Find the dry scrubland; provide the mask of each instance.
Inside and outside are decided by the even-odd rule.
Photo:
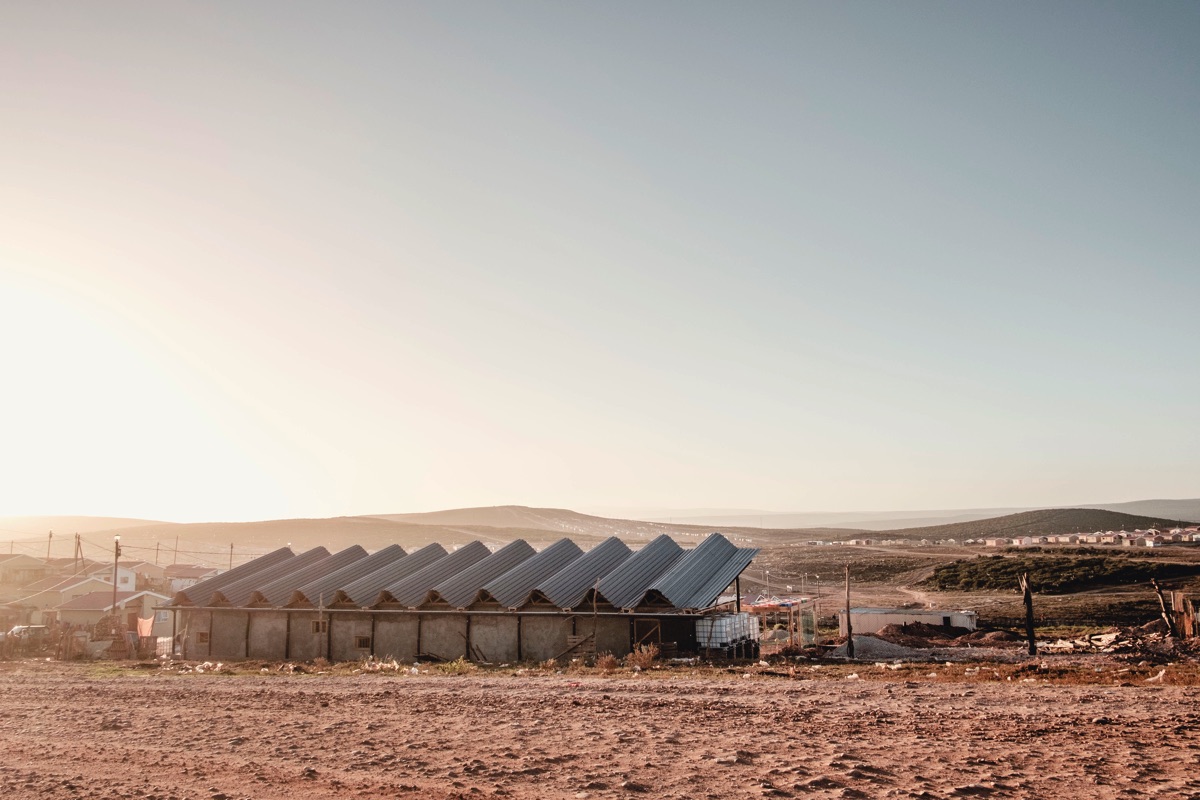
[[[1200,797],[1200,715],[1193,705],[1197,668],[1175,664],[1152,683],[1159,670],[1098,658],[1040,659],[1017,665],[911,665],[892,670],[868,664],[751,666],[726,669],[619,671],[532,669],[491,673],[474,669],[344,674],[286,674],[259,664],[237,675],[24,661],[0,664],[0,796],[7,798],[143,798],[147,800],[262,798],[600,798],[641,796],[677,798],[778,797],[845,798],[1055,798]]]

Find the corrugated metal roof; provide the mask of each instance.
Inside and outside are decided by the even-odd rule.
[[[625,609],[635,607],[645,594],[648,588],[678,560],[683,556],[684,550],[665,534],[656,538],[632,555],[610,573],[601,579],[598,587],[600,596],[617,608]]]
[[[270,605],[277,606],[282,604],[290,598],[296,587],[336,571],[343,567],[365,559],[368,555],[366,550],[359,545],[354,545],[308,566],[282,576],[270,583],[260,587],[255,593],[256,598]]]
[[[349,585],[371,573],[382,568],[391,563],[406,557],[406,552],[398,544],[393,544],[374,553],[367,557],[310,582],[297,588],[290,598],[289,604],[302,604],[306,602],[315,606],[329,601],[333,596],[335,591]]]
[[[171,604],[176,605],[193,605],[207,602],[215,591],[232,584],[247,576],[265,571],[282,562],[295,558],[293,551],[287,547],[283,547],[213,577],[200,582],[176,594]]]
[[[386,587],[419,571],[445,557],[447,551],[439,544],[434,543],[359,578],[353,582],[342,587],[336,596],[339,600],[348,599],[357,606],[364,607],[374,603]]]
[[[598,598],[626,611],[643,605],[668,606],[681,611],[706,610],[758,553],[756,548],[739,548],[717,533],[687,552],[667,536],[660,536],[632,555],[624,542],[612,537],[586,553],[566,538],[538,553],[523,540],[515,541],[493,553],[477,540],[449,554],[436,543],[407,556],[397,544],[368,556],[357,545],[332,556],[322,547],[297,556],[285,547],[178,594],[172,605],[205,605],[227,602],[234,606],[318,603],[323,598],[325,606],[352,603],[360,607],[392,602],[414,609],[427,601],[442,601],[456,608],[466,608],[477,599],[491,598],[507,608],[520,608],[531,602],[549,601],[559,608],[574,608],[587,601],[588,591],[598,585]]]
[[[415,573],[385,589],[396,603],[413,608],[422,602],[434,586],[488,558],[492,555],[486,546],[477,541],[473,541]]]
[[[297,556],[293,559],[286,561],[262,571],[247,576],[240,580],[222,587],[212,594],[215,602],[219,598],[235,606],[242,606],[247,603],[255,590],[274,581],[280,577],[305,568],[312,564],[328,558],[330,554],[326,548],[319,546]]]
[[[462,608],[474,601],[482,588],[488,583],[521,563],[534,556],[536,551],[524,540],[515,540],[470,567],[440,582],[434,586],[429,600],[441,599],[454,608]]]
[[[738,548],[721,535],[714,533],[689,552],[649,587],[649,592],[657,592],[676,608],[684,610],[695,610],[709,607],[719,595],[745,568],[759,551],[753,548]]]
[[[581,557],[584,553],[573,541],[564,538],[544,549],[485,585],[483,591],[505,608],[516,608],[525,604],[533,590],[541,583],[559,572]]]
[[[589,589],[593,588],[599,579],[609,574],[631,556],[631,551],[625,543],[616,537],[610,537],[582,555],[559,572],[538,584],[535,589],[557,608],[573,608],[583,601]]]

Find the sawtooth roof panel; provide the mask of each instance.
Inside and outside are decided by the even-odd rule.
[[[556,607],[565,609],[574,607],[583,601],[589,589],[593,588],[599,579],[610,573],[631,556],[631,551],[625,543],[616,537],[610,537],[588,551],[561,570],[534,587]]]
[[[526,541],[518,539],[508,544],[466,569],[438,583],[432,588],[443,601],[456,608],[464,608],[475,600],[481,589],[490,582],[535,555],[535,551]]]
[[[443,557],[404,579],[384,588],[399,605],[413,607],[419,605],[436,585],[486,559],[492,555],[488,548],[479,541],[473,541],[468,544]]]
[[[634,608],[652,584],[683,556],[684,550],[668,536],[663,534],[653,540],[644,547],[634,553],[600,581],[598,588],[600,596],[618,609]]]
[[[341,593],[352,600],[355,605],[365,607],[375,602],[383,590],[390,585],[418,572],[446,556],[446,551],[440,544],[432,543],[403,558],[393,561],[345,586],[341,587]]]
[[[483,590],[502,606],[508,608],[516,608],[525,604],[533,590],[542,582],[548,579],[581,557],[584,553],[579,546],[569,539],[564,538],[537,553],[483,586]]]
[[[282,576],[274,581],[258,588],[257,593],[266,603],[277,607],[287,601],[298,587],[368,557],[366,550],[359,545],[354,545],[320,561]]]
[[[274,566],[247,576],[238,581],[224,586],[212,594],[215,598],[218,594],[233,606],[244,606],[249,600],[255,590],[284,576],[303,569],[329,557],[329,552],[325,547],[319,546]]]
[[[407,554],[399,544],[392,544],[358,561],[298,587],[292,597],[292,602],[302,602],[301,598],[315,606],[333,597],[335,591],[347,586],[395,561],[405,558]]]
[[[208,601],[213,593],[250,575],[265,571],[282,562],[295,558],[293,551],[287,547],[283,547],[208,579],[201,581],[178,593],[172,601],[170,605],[192,605]]]
[[[710,607],[720,594],[749,564],[759,552],[756,548],[738,548],[720,534],[713,534],[691,550],[650,587],[650,591],[656,591],[664,597],[676,608],[684,610],[697,610]]]

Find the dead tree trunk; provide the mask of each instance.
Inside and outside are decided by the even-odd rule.
[[[1177,631],[1172,616],[1167,608],[1163,592],[1161,588],[1155,579],[1151,578],[1150,582],[1156,593],[1160,605],[1161,615],[1168,627],[1168,632],[1171,637],[1177,637]]]
[[[853,638],[853,631],[851,615],[850,594],[850,574],[848,563],[845,567],[846,612],[847,640],[847,656],[851,659],[855,658],[855,650]]]
[[[1034,629],[1034,622],[1033,601],[1031,589],[1028,580],[1028,575],[1025,573],[1019,576],[1019,584],[1023,594],[1023,599],[1025,610],[1025,628],[1029,655],[1033,656],[1037,656],[1037,650]]]

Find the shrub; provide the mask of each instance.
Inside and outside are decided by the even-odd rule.
[[[659,649],[656,644],[652,644],[638,645],[631,653],[626,656],[625,661],[626,665],[632,668],[645,669],[649,668],[657,658],[659,654]]]
[[[475,665],[467,660],[463,657],[460,657],[455,660],[438,664],[434,667],[440,672],[451,675],[461,675],[470,673],[476,669]]]
[[[596,669],[605,674],[615,671],[620,665],[620,661],[611,653],[606,652],[598,655],[595,664]]]

